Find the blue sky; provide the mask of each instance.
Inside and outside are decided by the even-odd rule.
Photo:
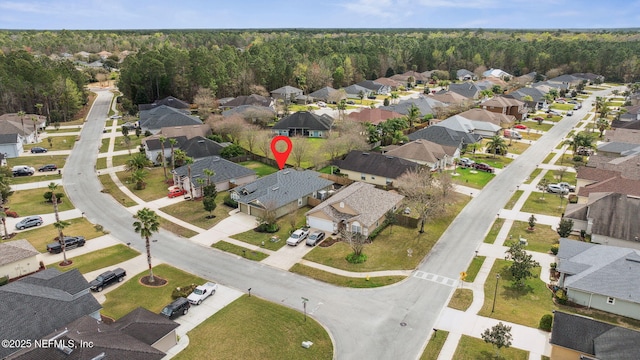
[[[178,1],[156,0],[0,0],[0,29],[140,29],[237,28],[473,28],[548,29],[587,28],[617,28],[640,27],[640,0],[417,0],[327,0],[319,1],[297,0],[186,0]]]

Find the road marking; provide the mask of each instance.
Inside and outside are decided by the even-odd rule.
[[[451,287],[458,287],[458,280],[449,278],[435,274],[429,273],[422,271],[415,271],[413,276],[421,279],[429,281],[434,282]]]
[[[322,302],[318,302],[317,306],[316,306],[308,313],[311,315],[312,315],[319,309],[322,304],[323,306],[323,303]]]

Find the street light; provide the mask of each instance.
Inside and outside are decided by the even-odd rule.
[[[496,284],[494,292],[494,296],[492,308],[491,312],[493,313],[494,312],[496,300],[497,296],[498,282],[500,278],[500,274],[496,274]]]

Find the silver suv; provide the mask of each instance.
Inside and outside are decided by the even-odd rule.
[[[21,230],[32,227],[39,226],[43,224],[43,219],[39,216],[29,216],[23,219],[15,225],[16,229]]]

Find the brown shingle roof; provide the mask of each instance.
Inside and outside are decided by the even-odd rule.
[[[380,124],[380,123],[392,118],[403,118],[404,115],[393,111],[376,108],[374,109],[369,108],[365,108],[358,112],[353,112],[348,114],[348,118],[354,121],[363,122],[367,122],[376,125]]]
[[[606,180],[611,178],[620,176],[619,172],[607,170],[599,168],[590,167],[582,166],[577,169],[577,173],[576,178],[581,179],[593,181],[597,182]]]
[[[505,128],[511,127],[515,122],[515,116],[511,115],[504,114],[492,112],[485,109],[479,108],[474,108],[461,113],[457,115],[459,115],[470,120],[482,121],[489,122],[502,127]]]
[[[23,239],[19,240],[11,241],[3,243],[0,243],[0,266],[18,261],[32,257],[38,255],[39,253],[27,240]]]
[[[579,189],[578,194],[580,196],[588,196],[592,193],[607,192],[616,192],[622,194],[633,196],[640,196],[640,180],[635,180],[619,177],[614,177],[606,180],[587,185]]]
[[[523,106],[525,103],[522,101],[516,99],[499,96],[497,96],[484,102],[479,105],[484,106],[503,107],[516,106]]]
[[[632,129],[619,128],[617,129],[613,129],[607,130],[604,136],[607,142],[618,142],[636,144],[640,144],[640,130]]]
[[[432,164],[442,159],[447,155],[452,157],[455,153],[456,149],[455,147],[444,146],[424,139],[419,139],[401,146],[395,149],[388,151],[386,154],[409,160]]]

